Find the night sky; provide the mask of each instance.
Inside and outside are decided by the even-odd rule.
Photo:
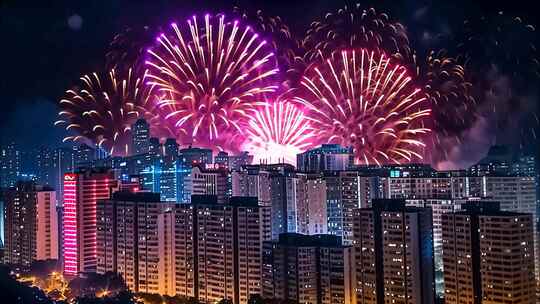
[[[302,34],[311,21],[321,17],[327,12],[357,1],[323,0],[296,1],[292,0],[244,1],[167,1],[163,0],[145,1],[34,1],[0,0],[0,34],[3,41],[0,48],[2,62],[0,66],[0,144],[15,140],[24,147],[58,146],[65,132],[61,129],[53,126],[57,111],[57,103],[67,88],[78,80],[79,75],[99,70],[103,67],[106,49],[113,36],[127,26],[140,25],[160,26],[174,20],[183,20],[194,13],[210,13],[226,12],[236,5],[249,10],[261,9],[269,15],[280,15],[296,33]],[[361,1],[364,7],[373,6],[379,11],[385,11],[408,28],[411,40],[417,41],[416,46],[429,48],[432,41],[426,38],[440,34],[451,35],[454,28],[462,23],[465,18],[503,11],[507,14],[522,16],[529,24],[540,25],[538,11],[532,1],[473,1],[451,1]],[[512,134],[502,125],[496,137],[498,143],[505,143]],[[536,106],[517,110],[538,112],[538,95],[533,94],[531,102]],[[531,151],[538,149],[535,144],[525,144],[524,149]]]

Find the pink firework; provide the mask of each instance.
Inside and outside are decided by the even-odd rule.
[[[309,67],[302,78],[301,85],[295,95],[294,100],[305,107],[305,114],[309,119],[318,139],[328,143],[335,143],[353,148],[356,163],[367,164],[406,163],[422,160],[425,149],[424,136],[431,131],[424,126],[430,115],[429,103],[422,91],[412,85],[411,78],[404,67],[398,64],[393,64],[387,56],[362,49],[337,52],[323,63]]]
[[[254,155],[254,162],[269,161],[283,161],[292,164],[296,164],[296,154],[300,153],[314,146],[315,133],[302,111],[294,104],[286,101],[279,100],[275,102],[269,102],[262,105],[256,110],[252,116],[246,129],[247,137],[247,141],[242,148]]]
[[[249,120],[248,113],[260,99],[262,95],[274,92],[277,88],[277,63],[270,44],[263,40],[248,26],[241,26],[238,21],[229,21],[222,15],[211,16],[205,15],[202,22],[194,15],[183,27],[173,23],[169,32],[161,34],[157,39],[157,45],[148,51],[149,57],[146,62],[150,72],[145,81],[150,85],[156,86],[159,98],[157,106],[159,115],[171,124],[176,131],[179,143],[191,143],[204,147],[215,147],[230,152],[238,151],[238,142],[244,136],[241,126]]]

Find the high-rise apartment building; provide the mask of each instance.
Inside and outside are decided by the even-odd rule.
[[[528,214],[500,210],[498,204],[492,203],[471,203],[462,205],[462,211],[444,214],[442,224],[445,303],[453,304],[461,303],[484,304],[507,303],[536,303],[534,264],[533,217]]]
[[[224,203],[228,192],[228,170],[225,168],[221,168],[207,169],[200,166],[194,166],[191,171],[188,182],[186,182],[188,190],[191,195],[213,195],[217,197],[219,203]]]
[[[56,210],[56,204],[55,191],[51,188],[38,185],[32,182],[18,182],[15,187],[6,191],[5,196],[5,212],[4,216],[5,228],[4,259],[4,263],[14,265],[25,268],[29,267],[33,261],[38,260],[58,259],[58,218]]]
[[[327,192],[327,217],[328,215],[327,225],[329,234],[340,236],[345,244],[351,244],[353,239],[353,211],[357,208],[361,208],[361,198],[359,189],[360,183],[360,177],[358,171],[326,171],[323,178],[325,180]]]
[[[435,267],[436,270],[443,270],[442,255],[442,216],[447,213],[452,213],[460,210],[462,203],[466,201],[464,200],[436,199],[424,199],[418,200],[406,200],[406,205],[409,206],[429,208],[432,212],[432,219],[434,255]]]
[[[309,235],[320,234],[326,234],[328,230],[327,227],[327,192],[325,180],[316,174],[314,175],[299,173],[296,179],[296,211],[297,233]]]
[[[171,249],[170,244],[172,224],[165,211],[169,210],[174,207],[174,203],[160,202],[158,193],[144,193],[116,192],[111,199],[98,201],[97,206],[97,273],[105,273],[112,270],[122,276],[129,289],[136,292],[155,293],[174,295],[171,289],[172,279],[168,270],[175,268],[170,259]]]
[[[262,217],[262,238],[264,241],[272,239],[272,216],[271,185],[270,180],[271,174],[270,170],[265,169],[258,165],[248,165],[241,168],[241,170],[232,172],[232,196],[257,197]]]
[[[21,172],[21,153],[16,146],[14,142],[0,148],[0,188],[7,188],[15,186],[18,179],[18,177]]]
[[[82,272],[96,272],[96,248],[97,244],[96,227],[96,208],[98,200],[109,199],[114,189],[118,188],[118,183],[115,179],[113,171],[106,169],[88,169],[72,173],[65,173],[64,180],[63,239],[63,245],[64,273],[70,275],[76,275]]]
[[[432,212],[429,208],[407,207],[404,200],[388,199],[373,200],[371,208],[364,208],[355,210],[354,219],[354,237],[357,303],[396,303],[425,304],[434,303],[435,299],[432,222]]]
[[[150,128],[148,123],[143,119],[139,119],[132,125],[131,129],[132,134],[131,153],[136,155],[137,154],[143,154],[149,152],[150,138]]]
[[[192,203],[180,204],[160,202],[155,193],[123,193],[117,192],[112,199],[98,202],[98,235],[97,240],[98,272],[114,271],[119,273],[132,291],[194,297],[205,303],[216,302],[222,299],[228,299],[235,303],[246,303],[251,294],[261,294],[261,249],[262,245],[260,221],[261,216],[256,198],[233,197],[222,203],[218,204],[216,196],[193,196]]]
[[[354,303],[354,292],[352,258],[352,247],[342,245],[340,237],[329,235],[316,235],[310,236],[292,233],[286,233],[280,235],[278,240],[265,242],[263,252],[263,291],[262,295],[264,298],[299,303],[328,304],[333,303]]]

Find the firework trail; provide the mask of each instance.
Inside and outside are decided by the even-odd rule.
[[[149,72],[146,78],[146,83],[155,86],[159,99],[157,103],[158,112],[162,119],[169,121],[176,131],[177,137],[180,143],[191,143],[204,147],[215,147],[230,152],[238,151],[237,139],[241,140],[243,132],[241,126],[248,118],[248,113],[260,99],[263,94],[270,94],[277,90],[276,78],[279,71],[274,53],[270,44],[263,40],[248,26],[243,26],[237,21],[227,20],[224,15],[206,15],[201,20],[194,15],[183,27],[173,23],[169,32],[161,34],[157,39],[157,45],[148,51],[149,58],[146,62]]]
[[[356,163],[371,164],[402,163],[423,160],[426,146],[422,138],[431,131],[425,125],[425,121],[429,119],[430,113],[429,104],[423,92],[413,86],[411,78],[403,66],[393,63],[384,55],[362,49],[335,53],[326,62],[319,65],[313,65],[307,70],[299,88],[293,99],[305,109],[306,115],[316,133],[317,139],[329,143],[335,143],[353,148]]]
[[[456,52],[460,53],[466,62],[467,69],[472,73],[474,94],[481,108],[480,114],[493,120],[499,131],[513,130],[511,135],[502,137],[518,140],[521,147],[532,146],[530,141],[537,141],[540,122],[537,115],[538,105],[538,81],[540,77],[540,67],[537,32],[535,26],[528,24],[520,17],[507,15],[503,11],[497,14],[484,16],[478,18],[466,20],[462,29],[456,33]],[[519,137],[513,136],[515,129],[521,129]]]
[[[259,33],[270,38],[269,41],[276,52],[276,56],[285,86],[288,88],[298,83],[305,64],[303,60],[304,51],[302,47],[301,42],[292,32],[288,24],[284,22],[282,18],[278,16],[271,16],[265,15],[263,11],[259,10],[252,12],[237,7],[233,7],[233,13],[243,20],[247,24],[251,25]]]
[[[315,146],[315,133],[304,113],[294,104],[286,100],[278,99],[277,101],[264,103],[256,108],[246,128],[247,140],[242,149],[251,153],[254,157],[254,161],[258,162],[266,160],[282,160],[291,164],[296,164],[296,155],[306,150]]]
[[[131,69],[131,70],[144,72],[144,59],[146,48],[153,43],[155,35],[153,30],[148,26],[142,26],[138,27],[129,27],[118,33],[114,36],[108,47],[105,57],[105,64],[106,70],[115,70],[117,74],[121,75]]]
[[[81,141],[88,140],[107,151],[112,155],[129,155],[129,149],[131,138],[131,125],[139,118],[145,118],[154,126],[159,125],[159,120],[151,113],[152,97],[152,87],[144,84],[142,79],[133,75],[132,71],[128,70],[127,77],[122,79],[117,76],[115,70],[111,70],[105,77],[101,77],[96,73],[85,75],[80,78],[80,86],[66,91],[66,96],[60,102],[59,120],[54,125],[64,126],[67,131],[73,131],[76,135],[66,137],[63,141]]]
[[[335,50],[339,51],[344,49],[359,48],[369,49],[381,53],[385,53],[397,59],[407,58],[411,56],[411,51],[407,34],[405,27],[400,23],[391,20],[388,14],[378,12],[373,8],[366,9],[361,7],[359,3],[351,7],[347,6],[335,12],[326,14],[322,20],[313,22],[307,32],[303,41],[304,48],[307,50],[305,57],[306,62],[310,63],[318,59],[327,59]]]

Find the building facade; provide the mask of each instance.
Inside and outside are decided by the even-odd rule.
[[[116,180],[112,171],[105,169],[89,169],[71,173],[65,173],[64,178],[63,235],[63,251],[64,273],[68,275],[76,275],[82,272],[95,272],[97,264],[96,262],[97,230],[96,224],[97,220],[96,213],[97,201],[110,198],[112,193],[118,186],[118,181]]]
[[[9,189],[5,194],[5,211],[3,220],[5,224],[4,245],[4,263],[24,268],[29,268],[33,261],[40,260],[58,259],[58,218],[56,210],[56,192],[51,188],[38,185],[32,182],[18,182],[14,187]]]
[[[386,199],[373,200],[371,208],[356,209],[354,217],[354,238],[356,281],[356,301],[363,304],[374,303],[434,303],[435,299],[434,264],[433,250],[432,217],[431,210],[427,208],[407,207],[404,200]]]
[[[329,235],[316,235],[310,236],[292,233],[280,234],[279,240],[265,242],[263,252],[263,271],[262,275],[263,285],[263,298],[300,303],[326,304],[335,303],[353,303],[354,297],[353,287],[352,248],[347,246],[343,246],[340,237]]]
[[[501,211],[497,203],[480,204],[478,203],[462,205],[463,211],[444,214],[442,223],[445,302],[450,304],[457,303],[490,303],[536,303],[536,297],[534,271],[534,258],[533,223],[531,214]]]

